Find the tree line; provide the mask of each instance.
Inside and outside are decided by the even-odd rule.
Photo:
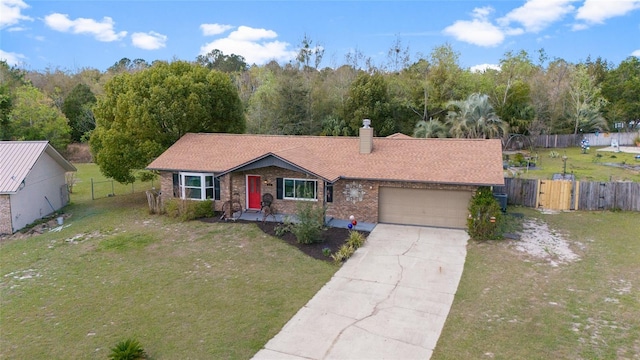
[[[49,140],[56,148],[63,149],[68,143],[90,141],[96,159],[104,173],[107,159],[117,159],[106,174],[124,182],[132,181],[132,173],[115,171],[125,157],[112,148],[129,144],[130,157],[141,160],[129,169],[145,167],[143,162],[157,155],[187,131],[243,132],[265,134],[350,136],[356,135],[363,118],[371,118],[378,137],[398,132],[419,137],[502,137],[509,133],[528,134],[562,134],[613,130],[622,122],[622,131],[636,129],[640,122],[640,59],[632,56],[615,65],[599,57],[574,64],[559,58],[550,59],[543,49],[538,51],[535,60],[525,51],[504,53],[498,68],[474,71],[460,67],[458,53],[449,45],[441,45],[412,62],[408,48],[397,39],[390,49],[385,63],[378,65],[357,51],[348,55],[340,67],[321,67],[324,50],[305,36],[296,59],[284,65],[273,61],[261,66],[248,65],[242,56],[214,50],[191,61],[153,61],[121,59],[104,72],[88,68],[73,72],[56,69],[29,71],[0,63],[0,139]]]

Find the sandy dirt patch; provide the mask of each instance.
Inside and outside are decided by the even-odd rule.
[[[561,264],[568,263],[579,260],[579,256],[571,250],[568,243],[561,235],[554,232],[542,221],[533,219],[524,221],[520,240],[514,242],[516,250],[523,252],[533,257],[545,260],[551,265],[556,267]]]

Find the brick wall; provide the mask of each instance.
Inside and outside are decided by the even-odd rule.
[[[172,199],[174,194],[173,177],[173,172],[161,171],[160,174],[160,186],[161,196],[163,204],[166,204],[167,200]],[[223,176],[220,181],[221,181],[221,199],[228,199],[228,186],[222,185],[226,178],[227,180],[229,176]],[[222,207],[222,201],[214,201],[214,209],[217,211],[221,211]],[[176,188],[177,193],[178,195],[180,190]]]
[[[333,186],[333,203],[327,203],[327,215],[339,219],[348,219],[350,215],[355,215],[358,221],[373,223],[378,223],[378,196],[380,187],[395,187],[421,189],[474,191],[478,188],[474,186],[462,186],[439,184],[366,180],[338,180]],[[261,194],[269,193],[273,195],[274,200],[273,205],[277,213],[284,214],[296,214],[296,205],[300,201],[281,199],[277,199],[276,178],[292,178],[313,179],[318,181],[317,205],[325,205],[324,189],[325,185],[322,180],[303,173],[271,166],[259,169],[232,173],[220,177],[221,201],[215,201],[215,209],[221,212],[223,203],[231,199],[235,194],[245,210],[247,205],[246,198],[246,175],[256,175],[261,177]],[[173,196],[173,180],[171,172],[161,172],[160,176],[162,196],[165,201]],[[345,193],[348,184],[361,185],[364,193],[361,201],[347,201]]]
[[[0,195],[0,234],[9,234],[13,233],[12,223],[11,218],[10,195]]]
[[[445,190],[458,190],[475,191],[477,187],[473,186],[460,186],[439,184],[435,184],[404,182],[378,181],[370,180],[339,180],[334,184],[333,193],[333,203],[328,205],[327,215],[339,219],[348,219],[350,215],[354,215],[358,221],[373,223],[378,223],[378,196],[380,187],[393,187],[422,189]],[[353,184],[361,185],[364,192],[362,201],[347,201],[344,192],[348,184]]]
[[[222,211],[223,204],[227,201],[232,200],[231,185],[231,174],[228,174],[220,177],[220,200],[214,201],[214,209],[217,211]]]
[[[173,172],[168,172],[162,171],[164,172],[160,172],[160,186],[161,196],[163,204],[165,204],[167,200],[173,198]]]
[[[296,212],[296,204],[298,201],[293,200],[277,199],[276,178],[290,178],[313,179],[318,180],[318,204],[322,205],[324,198],[324,181],[307,175],[303,173],[271,166],[264,168],[232,173],[220,177],[220,200],[214,202],[215,211],[221,211],[224,202],[231,200],[234,195],[238,197],[242,206],[245,211],[247,206],[246,197],[246,175],[256,175],[261,177],[261,194],[269,193],[273,196],[274,200],[273,206],[278,213],[287,214],[292,214]],[[173,176],[171,172],[160,172],[160,179],[163,202],[173,197]]]
[[[233,194],[238,194],[243,208],[246,208],[246,175],[257,175],[261,177],[261,194],[270,193],[274,199],[273,206],[278,213],[285,214],[294,214],[296,211],[296,204],[300,201],[283,199],[277,199],[277,178],[288,178],[309,179],[318,181],[317,203],[322,206],[324,198],[324,182],[321,180],[303,173],[272,166],[264,168],[230,174]],[[221,195],[222,199],[229,199]]]

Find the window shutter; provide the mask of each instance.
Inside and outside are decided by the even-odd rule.
[[[283,199],[283,178],[276,178],[276,198],[279,199]]]
[[[216,177],[214,177],[214,200],[221,200],[220,185],[220,179]]]
[[[173,197],[179,197],[180,190],[179,183],[179,174],[177,173],[173,173],[173,181],[172,185],[173,191]]]

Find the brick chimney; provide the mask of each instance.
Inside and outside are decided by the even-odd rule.
[[[367,119],[363,119],[363,127],[359,129],[359,134],[360,154],[366,154],[371,153],[373,146],[373,128],[370,128],[371,120]]]

